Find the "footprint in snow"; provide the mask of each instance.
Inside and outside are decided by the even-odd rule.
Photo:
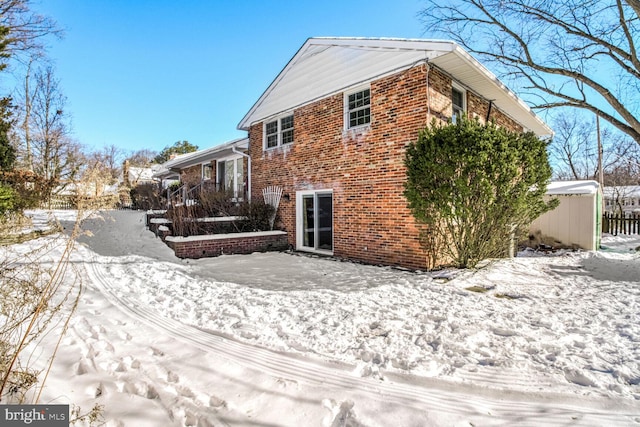
[[[164,356],[164,352],[154,347],[149,347],[149,351],[152,356],[158,356],[162,357]]]
[[[122,331],[118,331],[117,334],[119,338],[126,341],[130,341],[132,338],[132,337],[129,333]]]
[[[598,384],[591,378],[587,374],[576,369],[565,369],[564,372],[565,379],[570,382],[578,385],[590,387],[598,387]]]
[[[322,402],[323,406],[331,412],[330,416],[324,419],[323,426],[328,427],[366,427],[358,421],[353,410],[355,402],[348,400],[339,403],[332,399],[324,399]]]

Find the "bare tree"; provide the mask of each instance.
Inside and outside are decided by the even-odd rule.
[[[22,167],[33,170],[32,150],[29,124],[30,120],[31,97],[32,93],[29,83],[33,64],[44,57],[46,37],[51,35],[58,36],[63,34],[53,19],[31,10],[32,0],[0,0],[0,70],[5,70],[10,58],[25,67],[19,67],[19,73],[25,72],[26,76],[24,80],[23,94],[25,98],[22,125],[22,141],[26,146],[17,153],[22,154]],[[10,106],[11,99],[7,97],[3,105]],[[15,134],[16,129],[12,129],[11,135]],[[7,107],[3,107],[3,111],[8,111]],[[21,75],[17,80],[22,80]]]
[[[556,132],[553,140],[549,146],[550,158],[554,168],[554,176],[558,179],[597,179],[598,173],[597,129],[595,119],[590,120],[565,109],[562,114],[557,115],[553,120],[552,125]],[[638,152],[640,147],[625,134],[608,127],[603,127],[601,134],[603,149],[602,167],[604,172],[606,185],[623,185],[622,172],[621,166],[633,161]]]
[[[37,70],[34,75],[34,88],[31,107],[31,122],[28,126],[31,134],[31,144],[33,151],[33,166],[36,173],[47,180],[59,182],[69,181],[75,177],[81,168],[83,157],[83,151],[81,146],[69,138],[69,126],[65,111],[66,97],[62,94],[59,82],[55,77],[52,66],[47,66]]]
[[[36,12],[31,9],[31,0],[0,0],[0,27],[4,27],[8,30],[8,34],[6,38],[6,53],[11,56],[22,53],[28,52],[32,55],[37,51],[43,51],[45,47],[45,41],[46,37],[52,35],[57,36],[61,36],[62,32],[57,26],[56,22],[50,18]]]
[[[18,92],[18,96],[21,107],[21,120],[19,145],[21,146],[19,151],[20,155],[20,159],[23,167],[31,171],[34,171],[33,160],[33,150],[31,144],[31,115],[33,91],[32,81],[32,68],[36,59],[35,57],[31,57],[25,66],[25,73],[23,85]]]
[[[502,77],[514,79],[513,85],[529,91],[522,96],[529,95],[536,108],[544,109],[569,106],[589,110],[607,121],[640,144],[640,130],[638,94],[640,90],[640,59],[637,48],[640,43],[640,0],[428,0],[421,14],[428,30],[440,33],[454,40],[467,50],[494,64]]]
[[[127,159],[133,167],[134,166],[147,167],[154,163],[154,159],[160,154],[158,152],[148,149],[143,149],[132,152]]]
[[[103,147],[97,151],[89,154],[88,157],[89,162],[92,166],[91,167],[95,169],[100,169],[104,171],[104,176],[108,177],[108,180],[115,182],[121,173],[121,166],[124,159],[124,151],[120,148],[112,144]]]

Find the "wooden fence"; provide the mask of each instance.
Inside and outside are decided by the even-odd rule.
[[[603,215],[602,226],[602,232],[614,235],[622,234],[627,235],[640,234],[640,215],[634,215],[626,217],[619,214],[615,215],[611,213],[606,213]]]
[[[85,209],[95,210],[93,209],[132,209],[132,204],[131,199],[128,194],[124,197],[119,197],[116,195],[108,195],[96,197],[80,197],[73,195],[52,195],[50,199],[41,203],[39,208],[48,209],[77,209],[79,204]]]

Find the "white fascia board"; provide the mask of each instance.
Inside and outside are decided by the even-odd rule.
[[[326,46],[326,48],[337,47],[375,51],[402,51],[425,52],[424,59],[451,52],[457,46],[455,42],[449,41],[414,39],[374,38],[356,38],[323,37],[319,38],[309,38],[291,59],[239,123],[237,128],[241,130],[248,130],[252,123],[270,117],[270,115],[263,117],[255,117],[256,112],[279,84],[306,54],[314,46]],[[344,87],[336,87],[321,94],[320,98],[330,96],[345,89]],[[313,101],[313,99],[309,99],[304,102],[287,107],[292,109]],[[401,67],[389,72],[397,72]]]
[[[266,89],[239,123],[236,129],[248,131],[251,123],[249,122],[253,114],[267,97],[280,80],[281,81],[288,71],[293,65],[295,61],[306,49],[311,43],[312,38],[308,38],[305,42],[292,58],[289,61],[272,82]]]
[[[511,117],[526,128],[541,136],[554,134],[552,130],[531,110],[529,106],[504,84],[488,69],[453,41],[416,39],[323,37],[308,39],[269,86],[238,125],[238,129],[248,130],[251,124],[268,119],[273,116],[295,109],[325,97],[331,96],[348,89],[346,79],[338,79],[316,93],[305,98],[299,97],[278,102],[269,99],[281,84],[287,84],[285,80],[295,68],[305,66],[305,61],[330,49],[339,49],[338,53],[347,49],[386,53],[399,52],[397,67],[382,66],[378,73],[375,69],[375,65],[359,78],[355,74],[348,84],[362,84],[372,79],[377,79],[403,70],[413,65],[419,60],[433,61],[437,65],[439,57],[445,58],[452,54],[466,68],[486,85],[485,90],[474,89],[482,96],[495,101],[497,106],[506,114],[512,111]],[[472,83],[462,78],[458,81],[472,89]],[[450,72],[444,67],[444,72]],[[292,78],[297,78],[294,73]]]
[[[248,148],[249,140],[248,138],[241,138],[227,142],[202,150],[197,151],[192,153],[188,153],[185,157],[177,157],[164,164],[168,169],[181,169],[208,162],[209,161],[227,156],[232,153],[232,148],[234,147],[243,150]]]
[[[449,52],[454,50],[457,46],[456,42],[445,40],[415,39],[389,38],[357,38],[335,37],[319,37],[310,39],[311,44],[317,45],[340,46],[355,48],[394,50],[430,51]]]
[[[538,116],[534,113],[528,105],[514,92],[498,79],[498,77],[472,56],[458,45],[456,45],[454,52],[457,56],[474,68],[478,70],[489,81],[495,86],[495,88],[501,91],[509,97],[511,101],[515,103],[520,110],[530,115],[535,124],[539,126],[539,131],[534,132],[541,136],[545,135],[552,136],[554,133],[552,129]],[[515,120],[521,124],[524,124],[519,120]],[[542,130],[546,131],[546,134],[542,134]]]

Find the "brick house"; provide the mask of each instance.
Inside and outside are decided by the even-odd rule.
[[[279,207],[280,226],[288,232],[289,244],[296,249],[371,263],[421,269],[436,267],[420,246],[418,228],[403,196],[405,177],[404,157],[407,144],[417,139],[419,131],[434,119],[443,121],[454,120],[464,113],[483,121],[492,119],[502,126],[517,130],[530,130],[541,136],[551,134],[549,127],[489,71],[454,42],[406,39],[310,38],[303,45],[239,123],[238,129],[249,131],[253,198],[259,197],[263,188],[275,185],[284,188],[284,195]]]
[[[234,197],[243,198],[249,190],[250,159],[247,153],[249,142],[248,138],[241,138],[198,151],[177,156],[161,165],[152,175],[157,180],[170,182],[179,181],[183,184],[183,193],[202,185],[209,189],[217,191],[223,190],[232,192]],[[187,194],[183,194],[181,198],[187,198]]]

